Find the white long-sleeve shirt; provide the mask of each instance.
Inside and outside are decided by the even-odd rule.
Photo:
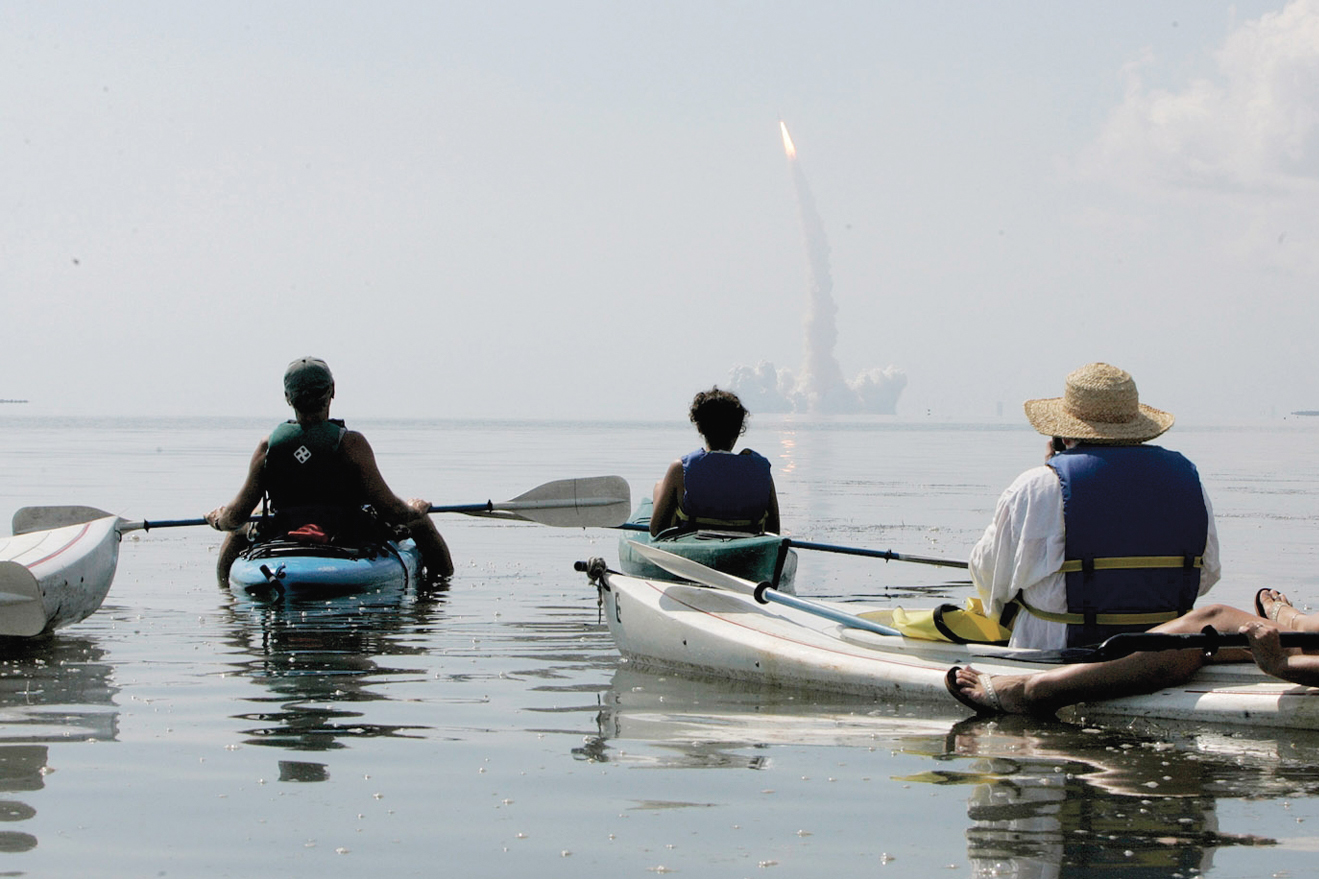
[[[1032,607],[1049,612],[1067,613],[1066,577],[1060,570],[1065,559],[1064,503],[1060,481],[1055,471],[1044,465],[1023,472],[1000,496],[992,521],[970,554],[969,572],[989,615],[997,618],[1019,592]],[[1010,646],[1033,649],[1058,649],[1066,646],[1066,624],[1047,621],[1022,611],[1014,624]],[[1221,577],[1218,540],[1211,503],[1201,483],[1208,520],[1207,539],[1200,571],[1199,595],[1204,595]]]

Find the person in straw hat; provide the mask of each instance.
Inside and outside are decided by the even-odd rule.
[[[1110,624],[1120,630],[1143,627],[1126,619],[1136,596],[1132,581],[1149,596],[1149,607],[1187,603],[1191,584],[1167,574],[1198,572],[1198,593],[1206,591],[1219,577],[1218,550],[1211,508],[1192,466],[1181,454],[1142,444],[1166,431],[1173,423],[1172,415],[1140,404],[1132,377],[1111,365],[1095,363],[1068,375],[1064,397],[1026,402],[1027,417],[1038,430],[1052,437],[1046,466],[1027,471],[1002,495],[993,521],[972,554],[970,569],[988,607],[1003,607],[1002,597],[1019,593],[1030,606],[1014,629],[1013,644],[1024,630],[1042,646],[1083,643],[1093,636],[1104,637]],[[1199,649],[1138,652],[1112,661],[1061,665],[1035,674],[990,676],[969,666],[949,668],[944,681],[951,696],[980,715],[1015,713],[1047,716],[1070,704],[1147,693],[1186,682],[1207,662],[1253,661],[1267,674],[1304,686],[1319,687],[1319,654],[1281,646],[1280,631],[1319,631],[1319,614],[1303,614],[1277,589],[1259,589],[1253,613],[1218,603],[1189,610],[1149,629],[1159,633],[1200,633],[1208,626],[1219,632],[1244,634],[1250,647],[1222,649],[1211,657]],[[1157,554],[1169,551],[1169,540],[1203,545],[1202,554],[1170,568]],[[1043,624],[1061,627],[1067,636],[1062,643]]]
[[[1067,375],[1063,397],[1027,401],[1023,408],[1033,428],[1050,438],[1045,465],[1023,472],[1000,497],[992,521],[970,555],[970,573],[988,613],[1012,624],[1012,646],[1045,649],[1094,644],[1117,632],[1146,630],[1198,632],[1206,625],[1247,633],[1252,643],[1265,641],[1260,655],[1280,653],[1273,641],[1276,630],[1256,617],[1220,604],[1194,611],[1191,605],[1219,579],[1221,570],[1212,507],[1193,463],[1177,452],[1146,444],[1172,427],[1175,416],[1141,403],[1131,375],[1106,363],[1090,363]],[[1206,661],[1200,650],[1139,653],[1110,662],[1065,666],[1037,674],[993,677],[969,666],[950,668],[944,680],[950,695],[979,714],[1012,713],[1050,714],[1071,703],[1152,691],[1189,678]],[[1245,651],[1223,651],[1223,659],[1247,659]]]
[[[1220,577],[1218,542],[1211,505],[1194,465],[1181,454],[1147,443],[1172,427],[1174,415],[1140,403],[1135,383],[1129,373],[1105,363],[1090,363],[1067,375],[1062,397],[1026,401],[1024,414],[1037,431],[1051,438],[1045,465],[1023,472],[1000,497],[992,521],[970,555],[970,573],[988,613],[1012,623],[1012,646],[1046,649],[1095,644],[1120,631],[1141,631],[1185,614]]]

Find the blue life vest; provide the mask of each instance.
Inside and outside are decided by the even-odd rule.
[[[1068,646],[1093,644],[1122,631],[1143,631],[1158,620],[1120,623],[1096,619],[1100,615],[1135,615],[1162,613],[1169,619],[1189,611],[1199,595],[1201,557],[1206,546],[1209,522],[1200,481],[1195,466],[1179,453],[1149,445],[1120,446],[1082,445],[1053,456],[1049,462],[1061,482],[1064,505],[1066,587],[1069,613],[1083,619],[1068,625]]]
[[[333,537],[356,537],[362,529],[363,507],[366,503],[358,474],[347,464],[342,453],[342,441],[347,429],[342,421],[335,419],[305,427],[294,421],[283,422],[271,433],[262,473],[262,485],[268,510],[268,521],[261,526],[262,537],[274,537],[307,524],[316,524]]]
[[[702,527],[761,532],[768,513],[773,486],[770,462],[763,456],[747,448],[739,454],[699,449],[682,457],[684,492],[678,511],[679,527],[692,529]]]

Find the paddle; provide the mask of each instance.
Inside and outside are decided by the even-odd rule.
[[[31,572],[23,565],[14,561],[0,561],[0,636],[29,637],[40,634],[47,623],[39,584]]]
[[[1138,652],[1191,649],[1201,650],[1210,655],[1223,648],[1249,648],[1247,636],[1241,633],[1221,633],[1208,626],[1198,633],[1175,633],[1153,632],[1123,633],[1112,636],[1094,648],[1069,648],[1059,651],[1065,656],[1074,653],[1076,657],[1065,661],[1078,662],[1100,662],[1118,658]],[[1311,649],[1319,648],[1319,632],[1280,631],[1281,647]]]
[[[429,513],[451,513],[519,520],[560,527],[612,527],[622,523],[630,512],[630,489],[626,480],[616,475],[551,481],[508,501],[430,507]],[[89,506],[33,506],[19,509],[13,516],[12,533],[19,534],[82,523],[114,515]],[[132,521],[121,519],[117,528],[121,532],[159,528],[207,525],[205,518],[189,519]]]
[[[670,553],[647,544],[638,544],[634,549],[651,562],[675,575],[699,584],[752,596],[759,604],[777,603],[825,618],[849,627],[889,636],[902,636],[897,630],[851,614],[776,590],[767,583],[756,584],[744,579],[715,570],[692,560]]]
[[[806,549],[898,561],[938,566],[955,567],[964,569],[968,568],[968,563],[963,561],[949,560],[904,554],[893,552],[804,541],[791,538],[783,538],[790,548]],[[649,531],[649,525],[641,523],[626,522],[618,527],[624,530]]]

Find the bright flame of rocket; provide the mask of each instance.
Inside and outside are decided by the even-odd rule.
[[[796,150],[783,120],[780,120],[781,133],[787,158],[791,160],[796,158]]]

